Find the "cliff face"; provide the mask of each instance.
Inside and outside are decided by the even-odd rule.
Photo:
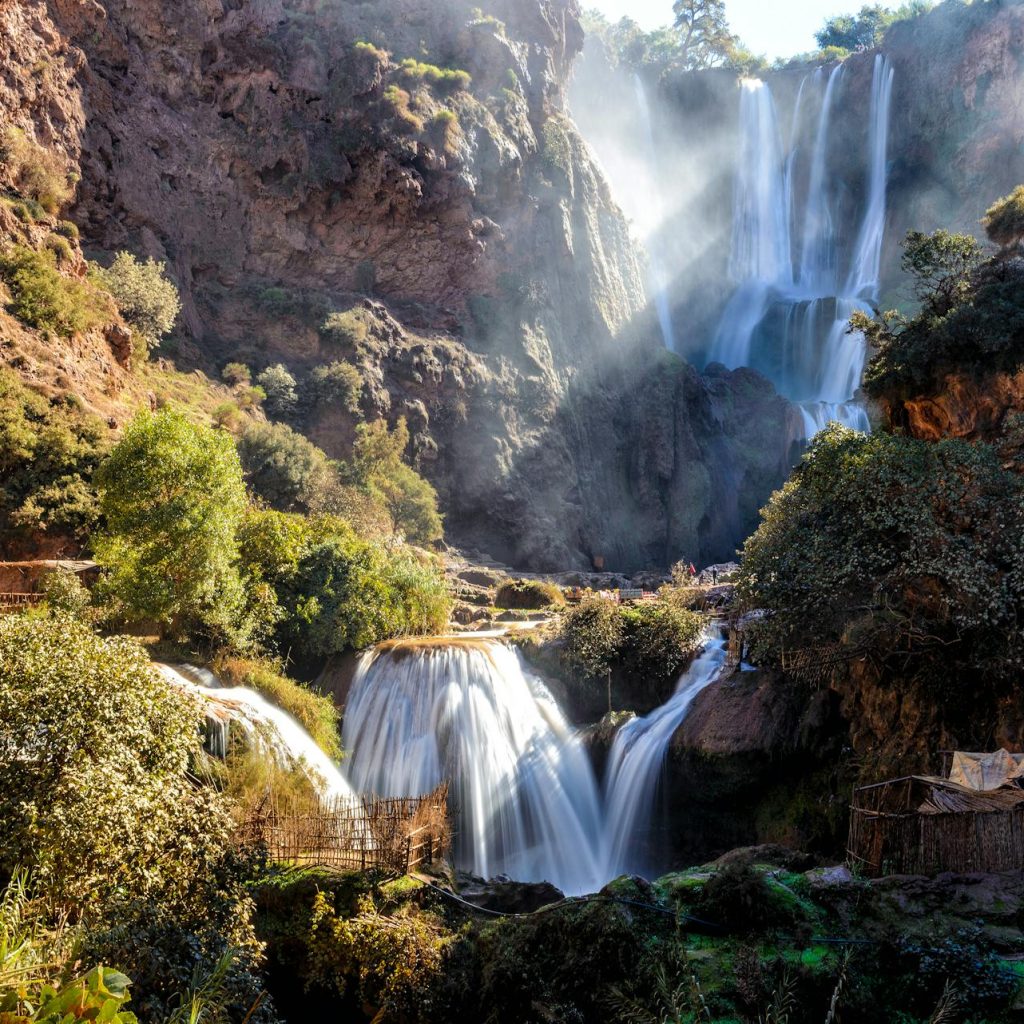
[[[0,113],[81,170],[73,214],[94,256],[125,248],[166,261],[182,293],[184,329],[163,350],[179,364],[214,375],[229,360],[261,367],[283,360],[297,376],[340,357],[358,363],[366,380],[359,417],[407,417],[413,434],[411,456],[439,488],[451,536],[524,567],[563,568],[603,554],[616,567],[635,568],[681,557],[708,559],[729,556],[784,469],[789,423],[786,405],[741,377],[704,382],[675,366],[662,384],[660,344],[644,299],[641,268],[624,220],[562,104],[568,71],[583,42],[575,0],[492,0],[483,15],[468,2],[400,0],[325,5],[299,0],[195,0],[171,5],[149,0],[28,0],[0,3],[1,36],[8,41]],[[311,411],[301,425],[332,455],[344,455],[356,420],[342,410]],[[362,325],[352,337],[320,330],[331,312],[354,313]],[[754,407],[768,420],[751,424]]]

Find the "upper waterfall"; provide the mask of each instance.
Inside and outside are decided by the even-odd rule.
[[[844,66],[840,63],[826,75],[820,68],[800,85],[787,149],[783,148],[775,102],[768,84],[755,78],[742,81],[740,93],[741,138],[735,182],[730,273],[737,287],[720,320],[709,357],[730,367],[751,366],[770,378],[781,393],[802,407],[805,433],[809,437],[833,418],[861,430],[870,429],[866,412],[855,400],[868,354],[863,336],[848,331],[849,316],[877,297],[885,219],[888,136],[893,76],[891,63],[881,54],[875,56],[868,130],[867,188],[859,229],[852,247],[837,227],[836,199],[828,171],[836,99],[843,86]],[[802,195],[795,195],[796,181],[807,181]],[[802,141],[809,132],[813,139],[808,153]]]

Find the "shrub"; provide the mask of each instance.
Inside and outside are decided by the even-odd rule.
[[[1024,185],[1019,185],[1016,189],[989,207],[982,222],[988,237],[993,243],[1005,249],[1017,246],[1024,237]]]
[[[58,264],[65,264],[72,263],[75,258],[75,253],[71,245],[65,237],[57,234],[53,234],[45,240],[45,246],[49,251],[53,252]]]
[[[31,327],[66,337],[70,337],[109,322],[114,315],[108,299],[88,282],[66,277],[59,273],[54,252],[47,249],[38,252],[24,246],[15,246],[0,258],[0,276],[6,281],[11,293],[10,312]]]
[[[219,677],[232,685],[248,687],[255,690],[293,717],[305,729],[324,752],[335,761],[341,761],[342,753],[339,729],[340,714],[332,699],[316,692],[289,678],[267,662],[241,659],[236,657],[222,657],[215,663],[214,668]]]
[[[562,660],[573,675],[582,680],[595,680],[607,676],[611,671],[622,641],[623,623],[617,606],[608,601],[596,598],[587,598],[564,614],[559,627],[559,638],[562,644]]]
[[[353,49],[358,54],[370,57],[375,61],[382,64],[388,62],[388,54],[372,44],[366,41],[357,41],[354,45]]]
[[[503,583],[497,590],[494,603],[497,608],[524,609],[536,609],[564,605],[564,595],[558,586],[547,581],[520,579]]]
[[[181,412],[166,408],[155,414],[141,413],[128,425],[122,438],[97,473],[105,524],[94,540],[96,560],[108,570],[102,584],[103,593],[114,597],[127,617],[152,619],[176,631],[200,628],[216,630],[221,636],[237,636],[243,595],[237,568],[238,549],[235,534],[246,500],[241,467],[233,440],[227,434],[193,423]]]
[[[437,66],[420,62],[411,58],[401,60],[399,67],[399,76],[412,83],[425,83],[443,92],[467,91],[471,84],[471,77],[465,70],[441,68]]]
[[[326,455],[310,441],[284,424],[254,423],[245,430],[238,442],[239,454],[247,482],[254,492],[276,509],[282,511],[309,511],[323,507],[331,491],[337,484],[337,475]]]
[[[267,408],[272,413],[279,416],[286,416],[292,412],[297,403],[296,380],[283,364],[278,363],[271,366],[262,371],[257,378],[257,384],[265,391]]]
[[[259,408],[266,399],[267,395],[264,389],[258,386],[247,387],[243,386],[237,394],[237,401],[240,409],[245,410]]]
[[[315,367],[311,372],[309,389],[313,402],[318,405],[338,405],[347,412],[358,413],[363,383],[362,377],[357,368],[349,363],[334,362],[328,365]]]
[[[0,368],[0,471],[3,481],[0,497],[0,537],[26,534],[63,536],[83,542],[97,521],[99,512],[97,497],[91,483],[93,474],[103,455],[109,433],[103,423],[65,405],[50,403],[24,386],[12,371]]]
[[[90,593],[76,573],[63,567],[59,567],[43,576],[41,590],[47,605],[52,611],[65,614],[77,619],[84,619],[91,603]]]
[[[232,432],[236,431],[241,423],[242,415],[237,403],[232,401],[220,402],[213,410],[211,416],[214,423],[218,428]]]
[[[252,381],[250,368],[244,364],[237,362],[230,362],[223,368],[221,376],[225,382],[234,387],[244,386],[248,387]]]
[[[366,339],[368,334],[368,329],[362,311],[355,309],[335,312],[327,317],[320,328],[321,334],[326,338],[340,345],[353,348]],[[373,282],[369,288],[360,287],[357,280],[357,290],[369,293],[373,291]]]
[[[1004,470],[991,447],[952,440],[931,443],[887,435],[863,435],[835,425],[818,435],[792,479],[770,499],[757,532],[747,541],[736,587],[743,607],[763,609],[764,615],[750,632],[752,655],[760,661],[778,661],[783,650],[825,644],[847,645],[883,666],[890,662],[897,678],[920,681],[939,703],[962,690],[961,679],[985,680],[973,692],[978,700],[1011,683],[1024,665],[1019,631],[1024,611],[1024,484],[1018,474]]]
[[[165,275],[166,265],[149,258],[143,263],[129,252],[119,252],[108,270],[98,267],[94,270],[95,278],[114,298],[123,317],[149,348],[156,347],[162,338],[171,331],[182,307],[177,288]]]
[[[698,905],[699,914],[731,933],[745,935],[761,932],[774,928],[787,928],[793,924],[792,907],[775,897],[765,876],[748,863],[736,860],[714,873],[704,885]]]
[[[55,233],[63,237],[72,241],[78,241],[80,234],[78,227],[74,222],[67,220],[59,220],[54,229]]]
[[[688,662],[704,643],[706,619],[697,613],[659,602],[622,608],[620,614],[622,621],[622,640],[618,655],[620,670],[639,683],[641,692],[654,701],[661,701],[667,697]]]
[[[412,99],[409,93],[395,85],[390,85],[383,92],[383,102],[389,109],[390,115],[396,123],[397,130],[407,134],[418,134],[424,130],[424,121],[412,111],[410,107]]]
[[[64,159],[55,152],[38,144],[19,129],[8,127],[0,133],[0,161],[6,168],[17,189],[23,194],[41,206],[46,213],[55,214],[72,199],[73,191],[68,166]]]

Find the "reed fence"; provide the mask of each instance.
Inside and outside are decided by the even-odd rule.
[[[246,815],[238,832],[241,843],[262,845],[273,860],[301,866],[314,866],[336,870],[362,870],[375,869],[405,875],[419,866],[443,858],[450,844],[450,828],[447,805],[448,785],[444,783],[428,795],[412,798],[342,797],[310,805],[310,801],[266,794]]]
[[[0,614],[16,611],[40,603],[43,598],[43,594],[22,592],[12,592],[8,593],[0,593]]]
[[[973,794],[944,780],[912,777],[857,790],[851,807],[848,852],[850,862],[871,878],[892,874],[934,875],[944,872],[998,872],[1024,869],[1024,792],[1006,788],[997,791]]]

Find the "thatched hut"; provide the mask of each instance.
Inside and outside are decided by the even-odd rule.
[[[910,776],[856,789],[852,803],[848,851],[851,863],[871,878],[887,874],[915,874],[932,875],[944,872],[993,872],[1024,869],[1024,794],[1019,757],[1001,751],[996,754],[955,754],[952,778]]]

